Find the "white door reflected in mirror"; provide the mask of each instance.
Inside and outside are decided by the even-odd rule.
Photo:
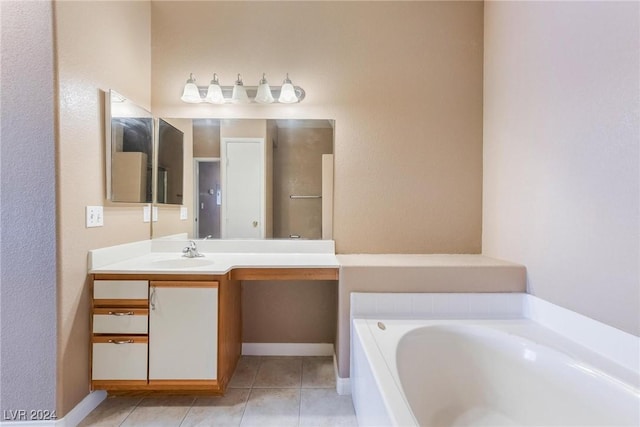
[[[225,190],[222,195],[222,221],[221,238],[265,238],[265,231],[263,225],[266,217],[265,204],[265,191],[266,187],[265,166],[266,156],[264,138],[223,138],[221,142],[221,158],[222,186]]]

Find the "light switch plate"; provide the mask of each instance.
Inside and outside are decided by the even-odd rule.
[[[86,228],[98,227],[102,227],[104,225],[103,210],[103,206],[86,206]]]
[[[145,205],[143,208],[143,222],[145,223],[149,223],[151,220],[151,206],[149,205]]]
[[[158,207],[154,206],[152,208],[152,218],[153,222],[157,222],[158,220]]]
[[[180,209],[180,220],[187,220],[188,218],[188,211],[187,207],[183,206],[181,206]]]

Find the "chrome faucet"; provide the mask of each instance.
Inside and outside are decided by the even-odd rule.
[[[184,248],[183,247],[182,253],[183,251],[183,257],[192,258],[200,257],[204,257],[204,255],[199,253],[195,242],[196,241],[190,240],[189,245]]]

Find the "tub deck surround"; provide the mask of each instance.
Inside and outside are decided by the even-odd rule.
[[[605,426],[640,425],[640,339],[608,326],[526,294],[433,294],[426,298],[421,294],[394,294],[390,300],[387,294],[353,293],[352,297],[353,327],[352,383],[354,404],[360,425],[528,425]],[[594,339],[584,337],[584,330],[593,331]]]
[[[188,244],[188,240],[151,240],[93,250],[89,252],[89,274],[179,274],[224,275],[230,272],[232,280],[337,280],[338,262],[334,253],[334,241],[252,240],[197,240],[198,251],[205,257],[191,259],[182,257],[182,249]]]
[[[350,297],[353,292],[386,292],[390,301],[394,298],[391,293],[402,292],[410,292],[428,295],[428,293],[509,293],[526,292],[526,268],[522,265],[481,255],[465,254],[455,255],[391,254],[340,254],[336,256],[340,265],[340,273],[338,307],[338,327],[336,343],[339,377],[338,384],[344,384],[343,392],[349,393],[348,380],[350,373],[349,363],[350,353],[350,322],[351,302]]]

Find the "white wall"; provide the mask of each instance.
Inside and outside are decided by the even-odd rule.
[[[640,4],[635,2],[485,2],[483,253],[527,265],[529,293],[636,335],[640,335],[640,261],[639,148]]]
[[[29,420],[29,410],[56,410],[56,200],[55,175],[53,47],[51,2],[17,2],[1,1],[0,5],[1,25],[1,97],[0,135],[1,139],[0,160],[0,279],[1,283],[0,302],[0,409],[3,419],[11,419],[12,415],[7,411],[26,410],[25,418]]]

